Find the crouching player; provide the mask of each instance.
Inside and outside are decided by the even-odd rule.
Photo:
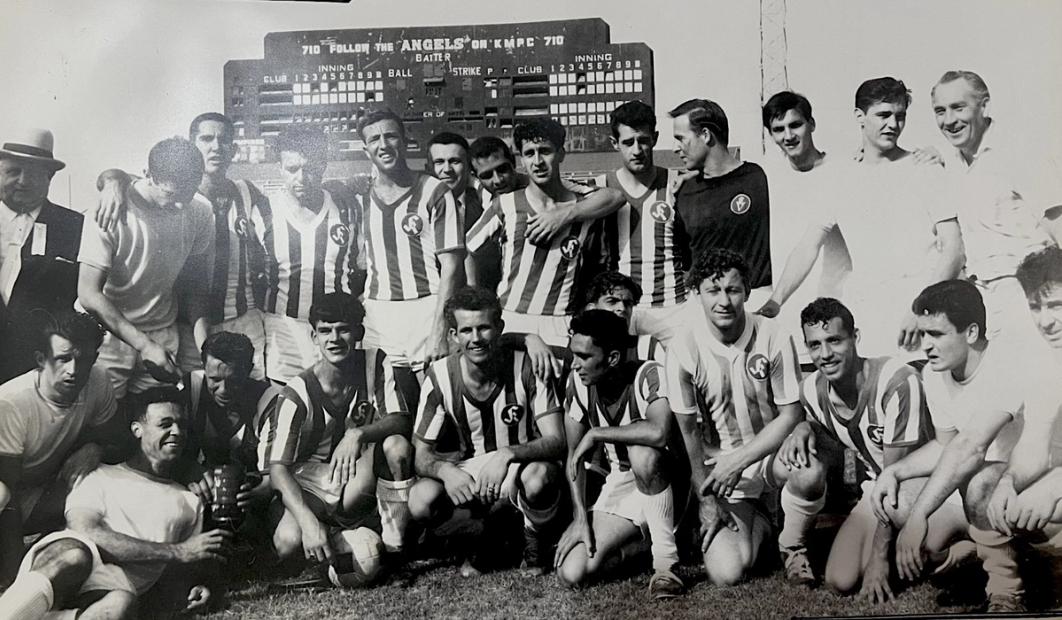
[[[260,427],[259,463],[268,470],[270,484],[281,495],[270,508],[269,520],[273,527],[273,545],[282,561],[302,553],[308,561],[331,562],[333,556],[328,527],[335,525],[347,528],[374,519],[378,505],[383,541],[389,552],[401,552],[408,518],[407,496],[412,482],[412,450],[405,436],[410,430],[409,416],[396,388],[392,368],[382,350],[354,348],[363,335],[364,309],[352,295],[337,292],[325,295],[309,309],[312,338],[320,353],[319,361],[293,378],[282,390],[275,407]]]
[[[167,567],[217,561],[226,553],[229,534],[219,529],[202,533],[203,506],[196,495],[172,479],[185,444],[186,426],[181,394],[173,387],[153,388],[133,398],[131,429],[138,442],[138,451],[127,461],[118,465],[103,465],[87,476],[68,494],[65,513],[69,529],[47,535],[29,550],[15,583],[0,598],[0,618],[15,620],[44,618],[49,609],[83,609],[79,619],[139,617],[137,601],[152,601],[153,608],[172,595],[181,579],[160,578]],[[202,584],[178,593],[186,610],[202,609],[210,599],[210,589]]]
[[[870,479],[863,483],[863,496],[843,523],[832,546],[826,567],[825,582],[839,593],[849,593],[862,581],[860,595],[874,602],[890,600],[890,547],[894,532],[890,524],[878,521],[871,507],[869,491],[877,474],[931,438],[931,423],[918,370],[891,357],[863,358],[857,351],[858,333],[850,310],[834,298],[818,298],[802,310],[800,320],[808,353],[817,370],[802,381],[801,400],[808,419],[800,423],[782,446],[773,465],[774,479],[784,484],[780,503],[784,513],[784,526],[777,539],[789,582],[808,585],[816,580],[807,557],[806,536],[825,501],[826,465],[816,451],[826,441],[838,442],[856,453]],[[934,535],[933,539],[946,542],[943,537]]]
[[[742,580],[755,562],[771,526],[758,501],[770,476],[770,458],[804,416],[799,403],[800,372],[793,341],[768,320],[746,312],[745,305],[750,291],[749,266],[738,254],[728,250],[712,249],[697,257],[687,277],[687,289],[697,294],[699,311],[690,313],[691,325],[670,342],[667,360],[667,390],[690,461],[692,482],[699,491],[703,558],[709,580],[718,585],[730,585]]]
[[[653,599],[671,598],[684,593],[684,583],[672,572],[679,559],[676,546],[673,492],[665,471],[665,448],[670,428],[671,414],[664,388],[662,364],[653,361],[627,360],[630,337],[625,320],[608,310],[588,310],[572,319],[570,348],[574,357],[567,389],[565,426],[569,452],[567,470],[574,506],[574,520],[560,540],[555,558],[559,578],[568,585],[579,585],[600,574],[622,545],[647,529],[652,545],[654,575],[650,581],[649,592]],[[588,516],[586,506],[586,462],[600,446],[604,447],[611,467],[600,494]]]
[[[417,473],[421,475],[410,494],[410,509],[415,519],[437,525],[449,519],[456,506],[484,512],[499,503],[514,503],[524,515],[524,564],[537,573],[548,567],[553,556],[551,548],[559,533],[560,505],[563,491],[561,465],[564,455],[563,413],[552,384],[535,378],[527,353],[499,347],[499,338],[504,328],[499,299],[487,289],[466,287],[457,291],[446,303],[446,316],[450,326],[450,337],[458,343],[458,352],[431,364],[426,374],[414,434]],[[484,546],[462,568],[462,575],[475,575],[482,566]],[[499,542],[486,535],[481,538],[485,546]],[[456,445],[446,440],[455,437]]]

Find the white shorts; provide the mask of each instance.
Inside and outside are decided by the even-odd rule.
[[[112,591],[119,590],[138,595],[137,589],[122,568],[114,564],[104,563],[96,544],[81,533],[69,529],[51,533],[38,540],[27,552],[19,569],[19,575],[30,572],[37,553],[46,546],[58,540],[73,539],[85,545],[92,555],[92,568],[88,577],[80,587],[78,594],[94,591]]]
[[[265,373],[268,378],[279,382],[286,383],[317,361],[319,352],[311,337],[312,328],[307,321],[270,313],[265,313],[264,319],[265,345],[264,349],[265,365]]]
[[[761,497],[765,490],[779,488],[771,474],[771,470],[774,458],[774,454],[770,454],[748,466],[742,473],[739,481],[728,498],[732,500],[755,499]]]
[[[630,327],[631,333],[635,335],[646,335],[654,337],[666,348],[672,337],[681,331],[684,325],[688,325],[687,314],[690,311],[688,305],[684,302],[675,305],[662,307],[640,306],[634,306]]]
[[[637,490],[635,476],[632,470],[622,471],[614,470],[609,472],[605,479],[599,495],[591,510],[597,512],[607,513],[630,521],[645,533],[647,525],[644,515],[645,496]]]
[[[243,315],[229,319],[215,325],[211,325],[208,330],[211,335],[222,331],[241,334],[249,338],[254,348],[253,365],[250,375],[252,379],[261,380],[265,378],[265,346],[266,340],[263,314],[257,309],[250,309]],[[179,339],[178,363],[184,373],[202,368],[202,357],[201,352],[195,344],[194,333],[192,326],[178,321]]]
[[[373,347],[383,350],[393,366],[404,366],[419,370],[423,366],[422,362],[427,350],[429,337],[438,303],[438,295],[430,295],[419,299],[399,301],[389,301],[365,299],[364,304],[366,313],[364,322],[365,334],[362,343],[363,348]]]
[[[511,333],[536,334],[548,345],[565,348],[568,346],[570,337],[569,330],[570,317],[566,315],[557,316],[553,315],[537,315],[518,313],[503,309],[502,317],[505,322],[504,332]]]
[[[106,332],[96,363],[107,370],[116,398],[121,399],[129,393],[141,393],[150,388],[167,385],[151,377],[144,365],[138,351],[124,342],[111,332]],[[161,329],[143,331],[147,337],[163,347],[176,357],[179,349],[179,336],[176,324]]]
[[[330,512],[337,508],[342,498],[343,487],[331,480],[331,463],[304,462],[291,465],[290,470],[300,488],[321,500]],[[368,444],[363,447],[355,466],[357,472],[367,467],[371,471],[373,467],[373,456],[376,444]]]

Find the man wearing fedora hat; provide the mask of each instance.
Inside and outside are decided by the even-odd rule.
[[[0,143],[0,302],[0,341],[3,353],[0,357],[0,384],[35,367],[30,345],[20,334],[19,327],[28,313],[39,309],[53,314],[72,309],[77,290],[78,262],[83,216],[75,211],[51,203],[48,199],[49,186],[55,172],[65,167],[65,163],[53,157],[54,136],[46,129],[30,129],[22,136],[13,137]]]

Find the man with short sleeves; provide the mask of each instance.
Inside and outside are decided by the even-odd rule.
[[[406,504],[412,481],[412,452],[407,437],[410,427],[409,413],[397,390],[391,365],[382,350],[355,348],[363,333],[364,310],[356,298],[344,293],[332,293],[322,296],[309,311],[313,342],[319,347],[319,361],[290,380],[261,424],[258,451],[260,468],[268,471],[270,483],[279,494],[270,511],[274,548],[281,559],[304,557],[313,562],[331,561],[334,551],[328,538],[329,525],[369,524],[379,510],[383,541],[389,553],[402,551],[406,524],[409,520]]]
[[[127,215],[113,230],[103,230],[93,221],[86,221],[81,247],[78,292],[80,304],[109,330],[99,353],[99,364],[108,371],[118,399],[167,382],[177,382],[181,373],[176,361],[179,333],[176,326],[179,298],[185,302],[198,346],[206,339],[208,323],[206,309],[210,281],[200,275],[209,272],[210,258],[214,248],[213,214],[210,204],[196,194],[204,169],[202,153],[186,139],[169,138],[154,145],[148,157],[148,176],[129,185],[126,193]]]
[[[855,92],[855,116],[862,133],[862,160],[838,162],[831,191],[848,199],[827,210],[818,221],[810,222],[804,236],[791,253],[769,301],[758,311],[773,318],[809,273],[829,233],[836,228],[844,238],[852,260],[852,273],[846,280],[842,299],[866,328],[862,331],[861,348],[866,355],[898,355],[897,346],[914,352],[919,336],[907,302],[929,283],[956,277],[963,266],[962,241],[954,206],[940,199],[944,188],[943,170],[936,164],[920,163],[913,154],[897,145],[906,123],[910,96],[903,83],[889,76],[865,81]]]
[[[552,384],[535,377],[526,353],[501,347],[498,340],[505,326],[498,297],[484,288],[464,287],[446,303],[452,336],[460,346],[458,353],[432,363],[427,372],[414,431],[415,461],[419,478],[410,495],[410,509],[415,519],[435,525],[448,520],[457,506],[483,512],[511,504],[516,506],[524,515],[524,563],[537,573],[549,567],[556,538],[563,490],[560,464],[565,450],[562,411]],[[481,545],[461,569],[464,576],[480,574],[487,553],[499,540],[485,532]],[[497,520],[487,518],[487,531]],[[496,532],[499,536],[508,537],[510,532]]]
[[[1042,429],[1054,420],[1062,395],[1050,386],[1057,384],[1046,350],[1004,340],[989,343],[985,337],[985,308],[979,292],[971,282],[951,279],[926,288],[913,303],[928,363],[922,377],[937,438],[881,472],[874,487],[874,502],[885,509],[894,508],[900,483],[919,477],[928,478],[912,504],[896,542],[897,566],[900,577],[910,580],[920,576],[928,534],[928,520],[940,507],[960,501],[971,527],[969,531],[988,577],[986,588],[989,611],[1008,611],[1022,607],[1022,581],[1018,574],[1017,556],[1009,537],[994,530],[989,520],[990,500],[999,476],[992,476],[992,463],[1007,463],[1018,444],[1023,425],[1035,425]],[[1029,482],[1026,471],[1013,476],[1018,489]],[[961,494],[961,500],[954,499],[955,490]]]
[[[750,291],[749,265],[733,251],[716,249],[697,257],[687,277],[687,289],[698,293],[699,304],[689,327],[668,348],[667,373],[668,396],[689,456],[693,484],[699,491],[699,512],[703,537],[701,548],[708,577],[714,584],[731,585],[741,581],[754,563],[770,528],[759,502],[767,484],[774,485],[770,469],[770,458],[803,417],[799,401],[800,370],[791,338],[782,335],[771,321],[745,311],[745,301]]]
[[[106,371],[93,363],[105,333],[93,318],[85,314],[69,311],[54,317],[47,315],[33,315],[42,320],[40,325],[23,325],[23,329],[34,332],[33,346],[39,367],[0,386],[0,582],[7,583],[12,579],[23,553],[22,535],[59,529],[63,526],[62,512],[64,499],[70,487],[97,466],[105,452],[120,445],[124,423],[115,415],[117,406]]]
[[[686,591],[682,580],[673,572],[679,560],[675,537],[675,501],[668,474],[666,446],[672,422],[663,377],[664,370],[661,363],[627,358],[628,341],[627,322],[608,310],[588,310],[573,317],[571,349],[574,363],[565,396],[565,426],[569,452],[567,470],[573,501],[573,521],[558,544],[555,562],[561,580],[568,585],[581,585],[599,576],[624,543],[647,531],[651,541],[654,574],[650,581],[649,596],[655,599],[675,598]],[[600,493],[588,516],[586,482],[589,460],[599,448],[605,448],[609,469]]]
[[[675,196],[675,243],[684,265],[690,265],[697,257],[714,248],[728,249],[745,256],[750,268],[748,284],[751,288],[751,303],[756,305],[769,295],[772,282],[770,236],[770,202],[766,175],[757,164],[742,161],[728,150],[729,126],[726,114],[717,103],[704,99],[691,99],[671,110],[675,143],[674,149],[693,176],[685,179]]]
[[[1061,171],[1050,168],[1046,155],[1029,152],[1036,142],[1011,140],[988,114],[990,97],[987,85],[978,74],[967,71],[947,71],[932,88],[932,103],[937,126],[953,148],[944,157],[953,204],[957,205],[957,213],[966,255],[966,273],[981,291],[987,311],[988,339],[994,338],[1006,327],[1020,335],[1037,339],[1030,325],[1025,296],[1014,274],[1020,259],[1055,242],[1047,233],[1060,231],[1058,215],[1062,210],[1062,185],[1059,181]]]
[[[16,581],[0,600],[0,617],[4,620],[36,620],[45,617],[49,609],[68,610],[82,618],[141,618],[140,609],[168,614],[205,608],[211,597],[211,589],[201,581],[207,571],[227,554],[229,534],[221,529],[202,533],[203,505],[195,494],[173,480],[184,446],[184,412],[179,391],[171,386],[148,389],[132,398],[129,427],[138,442],[138,450],[129,460],[117,465],[102,465],[74,487],[67,499],[65,510],[68,529],[41,538],[27,554]],[[160,579],[167,568],[182,568],[187,572],[173,572]]]
[[[358,131],[365,144],[365,151],[376,172],[364,203],[361,234],[366,245],[367,278],[365,292],[365,346],[382,349],[399,371],[399,380],[407,402],[417,403],[419,381],[411,373],[421,373],[426,365],[448,353],[449,346],[443,309],[445,301],[464,280],[465,243],[463,222],[450,187],[432,176],[410,170],[406,158],[406,135],[402,119],[390,109],[375,109],[358,119]]]
[[[789,582],[811,585],[816,579],[807,556],[807,536],[825,502],[828,463],[823,454],[833,441],[854,452],[869,477],[861,487],[862,496],[843,523],[831,547],[825,573],[825,582],[837,593],[851,593],[861,582],[860,597],[878,603],[892,598],[890,544],[894,536],[893,525],[876,519],[871,503],[872,482],[882,470],[932,438],[931,420],[918,370],[892,357],[864,358],[857,351],[858,332],[851,312],[835,298],[818,298],[800,312],[804,338],[816,371],[802,381],[801,402],[808,419],[800,423],[782,446],[773,463],[774,478],[784,484],[780,500],[785,522],[778,539]],[[965,534],[966,524],[960,513],[942,511],[934,517],[930,551],[941,552],[950,540]],[[972,552],[972,545],[967,542],[964,549]]]

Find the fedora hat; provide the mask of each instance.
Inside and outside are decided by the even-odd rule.
[[[56,171],[65,167],[65,163],[54,158],[53,153],[54,138],[52,132],[47,129],[28,129],[23,135],[4,141],[0,147],[0,158],[8,157],[37,162],[47,166]]]

